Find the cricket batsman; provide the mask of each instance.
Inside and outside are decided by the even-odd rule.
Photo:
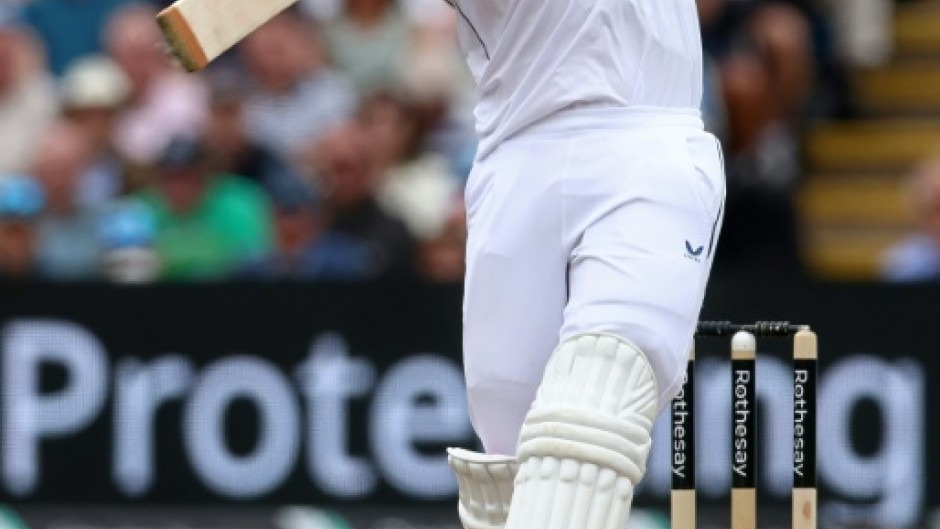
[[[469,231],[464,309],[464,365],[472,421],[486,454],[452,448],[449,455],[460,485],[459,515],[466,529],[625,529],[634,490],[644,475],[654,419],[679,391],[720,230],[725,191],[720,143],[704,130],[699,110],[703,91],[703,60],[695,0],[449,0],[459,15],[459,42],[478,84],[477,127],[481,146],[465,192]],[[171,49],[187,69],[199,70],[246,34],[297,0],[210,1],[180,0],[158,17]]]
[[[680,389],[721,226],[725,187],[720,142],[704,130],[699,111],[703,87],[702,49],[695,0],[450,0],[460,17],[459,42],[480,89],[476,114],[480,148],[465,192],[469,231],[464,309],[464,364],[472,421],[487,453],[450,449],[450,461],[460,484],[459,514],[466,529],[625,529],[634,490],[644,475],[655,418]]]

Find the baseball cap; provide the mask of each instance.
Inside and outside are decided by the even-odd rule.
[[[285,174],[280,177],[275,179],[276,183],[270,186],[268,190],[272,203],[278,210],[285,211],[294,212],[302,210],[309,210],[318,209],[322,204],[321,198],[314,189],[291,174]]]
[[[98,55],[94,55],[79,59],[69,67],[61,81],[61,100],[64,107],[73,109],[84,108],[115,108],[124,103],[130,95],[130,83],[125,73],[113,61],[106,57]]]
[[[196,168],[205,165],[208,161],[209,157],[207,149],[204,143],[198,137],[182,136],[174,136],[168,143],[158,157],[157,162],[157,166],[161,169],[166,170],[189,169]]]
[[[34,178],[24,175],[0,175],[0,218],[6,219],[27,220],[37,216],[42,210],[44,206],[44,194],[42,188]]]
[[[156,221],[150,209],[143,204],[134,200],[125,200],[112,204],[102,215],[99,233],[102,242],[107,249],[142,247],[147,247],[152,245],[157,234],[157,228]]]

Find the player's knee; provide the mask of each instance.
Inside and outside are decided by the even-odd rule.
[[[481,380],[468,381],[467,393],[472,422],[475,431],[481,440],[487,453],[492,454],[515,455],[519,433],[527,412],[531,406],[535,393],[536,387],[496,377],[489,377]]]
[[[657,327],[649,322],[633,325],[626,325],[622,332],[615,333],[619,336],[623,336],[640,350],[651,364],[658,389],[658,403],[660,407],[670,402],[678,393],[686,371],[686,364],[693,334],[695,322],[690,323],[675,323],[670,327],[663,325]],[[662,328],[669,329],[663,332]]]
[[[561,344],[549,362],[535,400],[521,429],[517,454],[521,463],[530,458],[571,459],[580,463],[588,463],[627,478],[635,485],[643,476],[651,444],[651,431],[657,411],[658,390],[652,368],[641,350],[633,344],[613,335],[601,334],[582,334],[572,337]]]
[[[651,364],[657,384],[659,402],[660,406],[667,404],[677,393],[684,376],[687,357],[694,329],[694,324],[681,323],[673,323],[670,327],[664,324],[658,327],[652,322],[642,322],[634,325],[626,325],[622,333],[616,334],[624,337],[642,351],[646,358]]]

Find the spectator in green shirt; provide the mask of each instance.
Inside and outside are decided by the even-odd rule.
[[[175,138],[166,148],[159,160],[155,185],[141,196],[143,201],[152,211],[157,227],[157,252],[162,265],[161,275],[164,279],[189,281],[223,279],[248,262],[255,261],[267,254],[272,247],[272,221],[269,201],[260,187],[244,178],[227,174],[216,174],[212,171],[210,157],[202,141],[185,138]]]

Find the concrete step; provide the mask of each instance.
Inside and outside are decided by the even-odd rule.
[[[940,57],[940,2],[932,1],[926,1],[900,6],[896,10],[893,28],[895,38],[896,54],[903,56],[935,56]]]
[[[822,279],[841,280],[869,280],[878,279],[880,263],[885,251],[909,233],[907,230],[895,229],[820,228],[803,230],[804,256],[807,265],[815,276]]]
[[[870,280],[877,279],[881,258],[889,247],[914,230],[915,220],[905,185],[907,176],[902,173],[878,174],[813,174],[797,193],[797,204],[801,226],[805,261],[816,277],[827,279],[847,280]]]
[[[809,169],[815,172],[844,173],[854,172],[863,173],[905,173],[929,156],[940,154],[940,120],[879,119],[855,122],[830,122],[817,124],[808,132],[806,146],[806,159]]]
[[[810,227],[845,227],[908,228],[913,225],[914,219],[906,185],[906,175],[893,173],[876,175],[811,175],[798,191],[797,200],[800,216],[804,224]]]
[[[912,116],[921,115],[929,115],[940,116],[940,60],[916,60],[896,63],[880,69],[858,72],[855,76],[855,87],[859,102],[864,110],[880,115],[899,114]],[[940,26],[936,29],[940,34]]]

